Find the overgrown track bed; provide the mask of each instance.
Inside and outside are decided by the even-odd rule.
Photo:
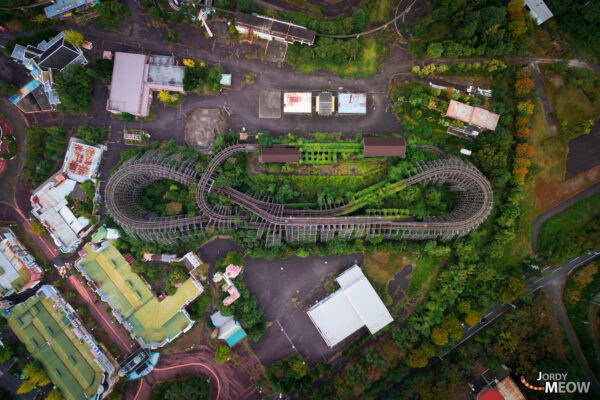
[[[226,148],[217,154],[207,166],[196,186],[196,202],[201,216],[158,217],[140,209],[142,191],[150,182],[164,178],[191,185],[195,183],[197,176],[192,165],[184,161],[162,157],[157,153],[147,153],[140,157],[130,160],[111,177],[106,187],[106,205],[111,215],[128,234],[150,242],[169,244],[201,235],[206,231],[218,231],[238,229],[255,229],[259,238],[266,234],[266,246],[280,245],[284,233],[284,240],[290,243],[299,243],[331,240],[337,235],[345,239],[356,237],[373,237],[413,239],[417,240],[438,238],[447,240],[465,235],[484,221],[490,213],[493,203],[493,194],[489,181],[471,164],[454,157],[448,157],[438,149],[431,149],[443,159],[417,163],[417,173],[395,184],[399,188],[417,184],[447,184],[459,193],[458,203],[455,209],[445,216],[428,217],[421,221],[410,219],[399,220],[390,216],[345,216],[351,211],[362,208],[351,202],[347,204],[322,210],[303,210],[287,207],[269,198],[258,199],[229,187],[213,189],[218,166],[234,154],[259,151],[259,146],[255,144],[237,144]],[[208,203],[207,196],[212,190],[227,197],[238,207],[215,207]]]

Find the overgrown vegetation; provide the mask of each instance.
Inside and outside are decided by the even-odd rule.
[[[411,34],[416,39],[411,42],[411,48],[417,57],[422,57],[426,55],[430,58],[446,57],[450,58],[478,56],[495,57],[511,54],[523,54],[529,49],[529,38],[533,32],[533,24],[529,15],[525,13],[523,0],[511,0],[507,5],[494,0],[485,0],[474,2],[463,0],[437,0],[429,11],[428,15],[411,28]]]
[[[556,215],[545,222],[542,226],[538,239],[538,248],[541,255],[550,263],[556,265],[560,265],[568,258],[574,257],[588,251],[596,248],[600,242],[600,193],[589,198],[581,200],[576,203],[561,213]]]
[[[124,19],[128,17],[132,12],[122,2],[115,0],[106,0],[95,6],[94,10],[98,13],[98,18],[95,19],[96,25],[110,31],[114,31],[121,27]]]
[[[293,353],[292,355],[276,363],[267,370],[266,376],[271,386],[275,391],[283,393],[289,393],[293,391],[297,391],[310,387],[314,381],[318,379],[325,374],[331,372],[331,365],[320,362],[311,369],[299,353]]]
[[[81,216],[86,218],[90,221],[92,225],[97,223],[98,217],[94,215],[94,200],[95,196],[96,186],[94,182],[90,180],[86,180],[86,181],[78,185],[84,193],[83,200],[75,199],[73,197],[73,193],[67,195],[67,199],[69,203],[75,207],[75,213],[77,217]]]
[[[209,400],[211,393],[211,385],[206,377],[200,376],[190,376],[170,382],[161,384],[155,391],[153,395],[153,400],[188,400],[192,399],[197,400]]]
[[[77,129],[77,136],[85,142],[90,145],[96,145],[105,138],[107,134],[107,130],[101,127],[85,126],[79,126]]]
[[[57,166],[59,162],[63,160],[68,139],[68,133],[63,127],[53,126],[44,128],[34,125],[25,129],[26,137],[25,145],[26,147],[25,164],[21,177],[36,186],[42,183],[50,176]]]
[[[61,103],[57,105],[57,110],[62,111],[67,111],[73,113],[86,112],[90,109],[92,101],[91,87],[93,80],[92,76],[85,67],[79,64],[72,64],[64,69],[61,73],[56,74],[54,78],[55,83],[54,87],[58,94]]]
[[[184,215],[192,216],[197,214],[197,208],[195,202],[195,191],[194,187],[188,187],[182,184],[166,179],[161,179],[151,183],[145,187],[142,196],[142,203],[146,209],[157,215],[163,216]]]

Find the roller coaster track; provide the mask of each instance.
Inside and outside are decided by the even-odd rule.
[[[115,220],[129,234],[147,241],[170,244],[197,236],[211,230],[255,229],[259,238],[266,234],[266,245],[277,245],[281,243],[283,232],[288,243],[296,243],[332,240],[337,235],[342,238],[382,236],[386,238],[421,239],[439,238],[445,240],[466,235],[486,219],[493,205],[493,193],[488,180],[471,164],[446,154],[432,146],[421,146],[439,155],[439,160],[416,163],[417,172],[398,183],[397,189],[410,185],[427,183],[438,184],[446,183],[459,193],[457,204],[454,210],[444,216],[428,217],[421,221],[413,218],[403,219],[380,215],[362,216],[343,215],[359,208],[354,202],[319,210],[304,210],[287,207],[267,197],[257,198],[227,186],[218,188],[213,187],[216,180],[219,166],[229,158],[239,153],[249,153],[259,151],[261,146],[254,144],[237,144],[228,147],[216,154],[198,179],[193,163],[154,152],[148,152],[125,163],[108,181],[105,192],[107,209]],[[199,216],[159,217],[141,207],[142,192],[148,184],[162,178],[170,179],[189,186],[195,185],[196,200]],[[227,197],[236,207],[211,205],[207,198],[211,192]]]

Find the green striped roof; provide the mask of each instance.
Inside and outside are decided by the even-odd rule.
[[[88,345],[77,338],[74,333],[71,325],[67,323],[66,314],[60,307],[54,307],[54,301],[39,292],[24,302],[15,306],[8,317],[8,324],[17,336],[26,346],[35,359],[41,362],[51,380],[63,393],[66,399],[75,400],[90,398],[96,394],[103,377],[103,371],[95,361]]]

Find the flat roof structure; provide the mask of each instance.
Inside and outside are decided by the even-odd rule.
[[[445,116],[451,118],[459,120],[468,124],[474,125],[482,128],[494,131],[498,123],[500,116],[499,114],[493,113],[479,107],[475,107],[453,100],[451,100]]]
[[[367,110],[367,95],[364,93],[338,93],[338,114],[366,114]]]
[[[109,304],[113,311],[113,315],[123,324],[142,347],[149,348],[162,347],[190,329],[195,324],[184,308],[204,291],[200,283],[191,277],[179,286],[175,295],[164,297],[160,302],[139,275],[133,272],[130,265],[117,249],[104,241],[100,246],[94,246],[88,242],[80,253],[81,257],[76,263],[76,267],[85,277],[89,281],[93,283],[101,299]]]
[[[68,178],[80,183],[93,179],[99,167],[103,150],[100,146],[91,146],[76,138],[71,138],[69,144],[63,165],[63,171],[67,173]]]
[[[328,346],[332,347],[339,343],[365,325],[372,335],[393,321],[392,317],[359,266],[355,264],[336,278],[341,288],[310,308],[307,313],[315,325]]]
[[[532,17],[536,22],[539,25],[552,18],[553,14],[549,8],[543,0],[524,0],[525,6],[529,11]]]
[[[115,368],[106,356],[94,338],[85,328],[72,307],[63,299],[55,288],[49,285],[44,285],[32,296],[22,303],[16,305],[11,309],[7,318],[8,324],[15,334],[24,344],[33,357],[42,364],[48,376],[68,400],[100,399],[103,393],[108,392],[114,383]]]
[[[93,6],[100,1],[96,0],[54,0],[54,4],[44,8],[45,13],[47,18],[52,19],[52,18],[61,17],[69,14],[77,9],[79,9]]]
[[[243,34],[251,33],[256,34],[261,37],[268,40],[276,39],[291,43],[298,42],[304,44],[313,45],[316,35],[314,31],[302,26],[256,14],[248,14],[237,12],[235,16],[235,26],[238,31]]]
[[[364,157],[403,157],[406,153],[406,143],[405,138],[389,137],[385,137],[363,136],[363,146],[364,144],[363,153]]]
[[[323,92],[318,94],[316,101],[316,110],[318,114],[326,116],[331,115],[334,111],[334,106],[335,102],[332,93],[328,92]]]
[[[9,228],[0,228],[0,298],[6,296],[16,293],[20,293],[36,286],[40,281],[43,275],[43,272],[36,262],[35,258],[32,256]]]
[[[285,113],[308,114],[312,112],[312,93],[308,92],[284,92],[284,97],[283,104],[284,102],[283,112]]]
[[[295,162],[299,162],[301,158],[301,154],[300,149],[293,147],[270,147],[266,148],[261,148],[261,154],[259,160],[262,163],[280,163]]]
[[[281,91],[271,90],[261,90],[259,93],[259,118],[281,118]]]
[[[113,112],[123,112],[139,116],[143,116],[147,106],[149,91],[144,84],[148,75],[147,62],[147,56],[142,54],[136,54],[120,52],[115,52],[114,57],[114,63],[110,89],[110,93],[107,106],[107,110]]]

